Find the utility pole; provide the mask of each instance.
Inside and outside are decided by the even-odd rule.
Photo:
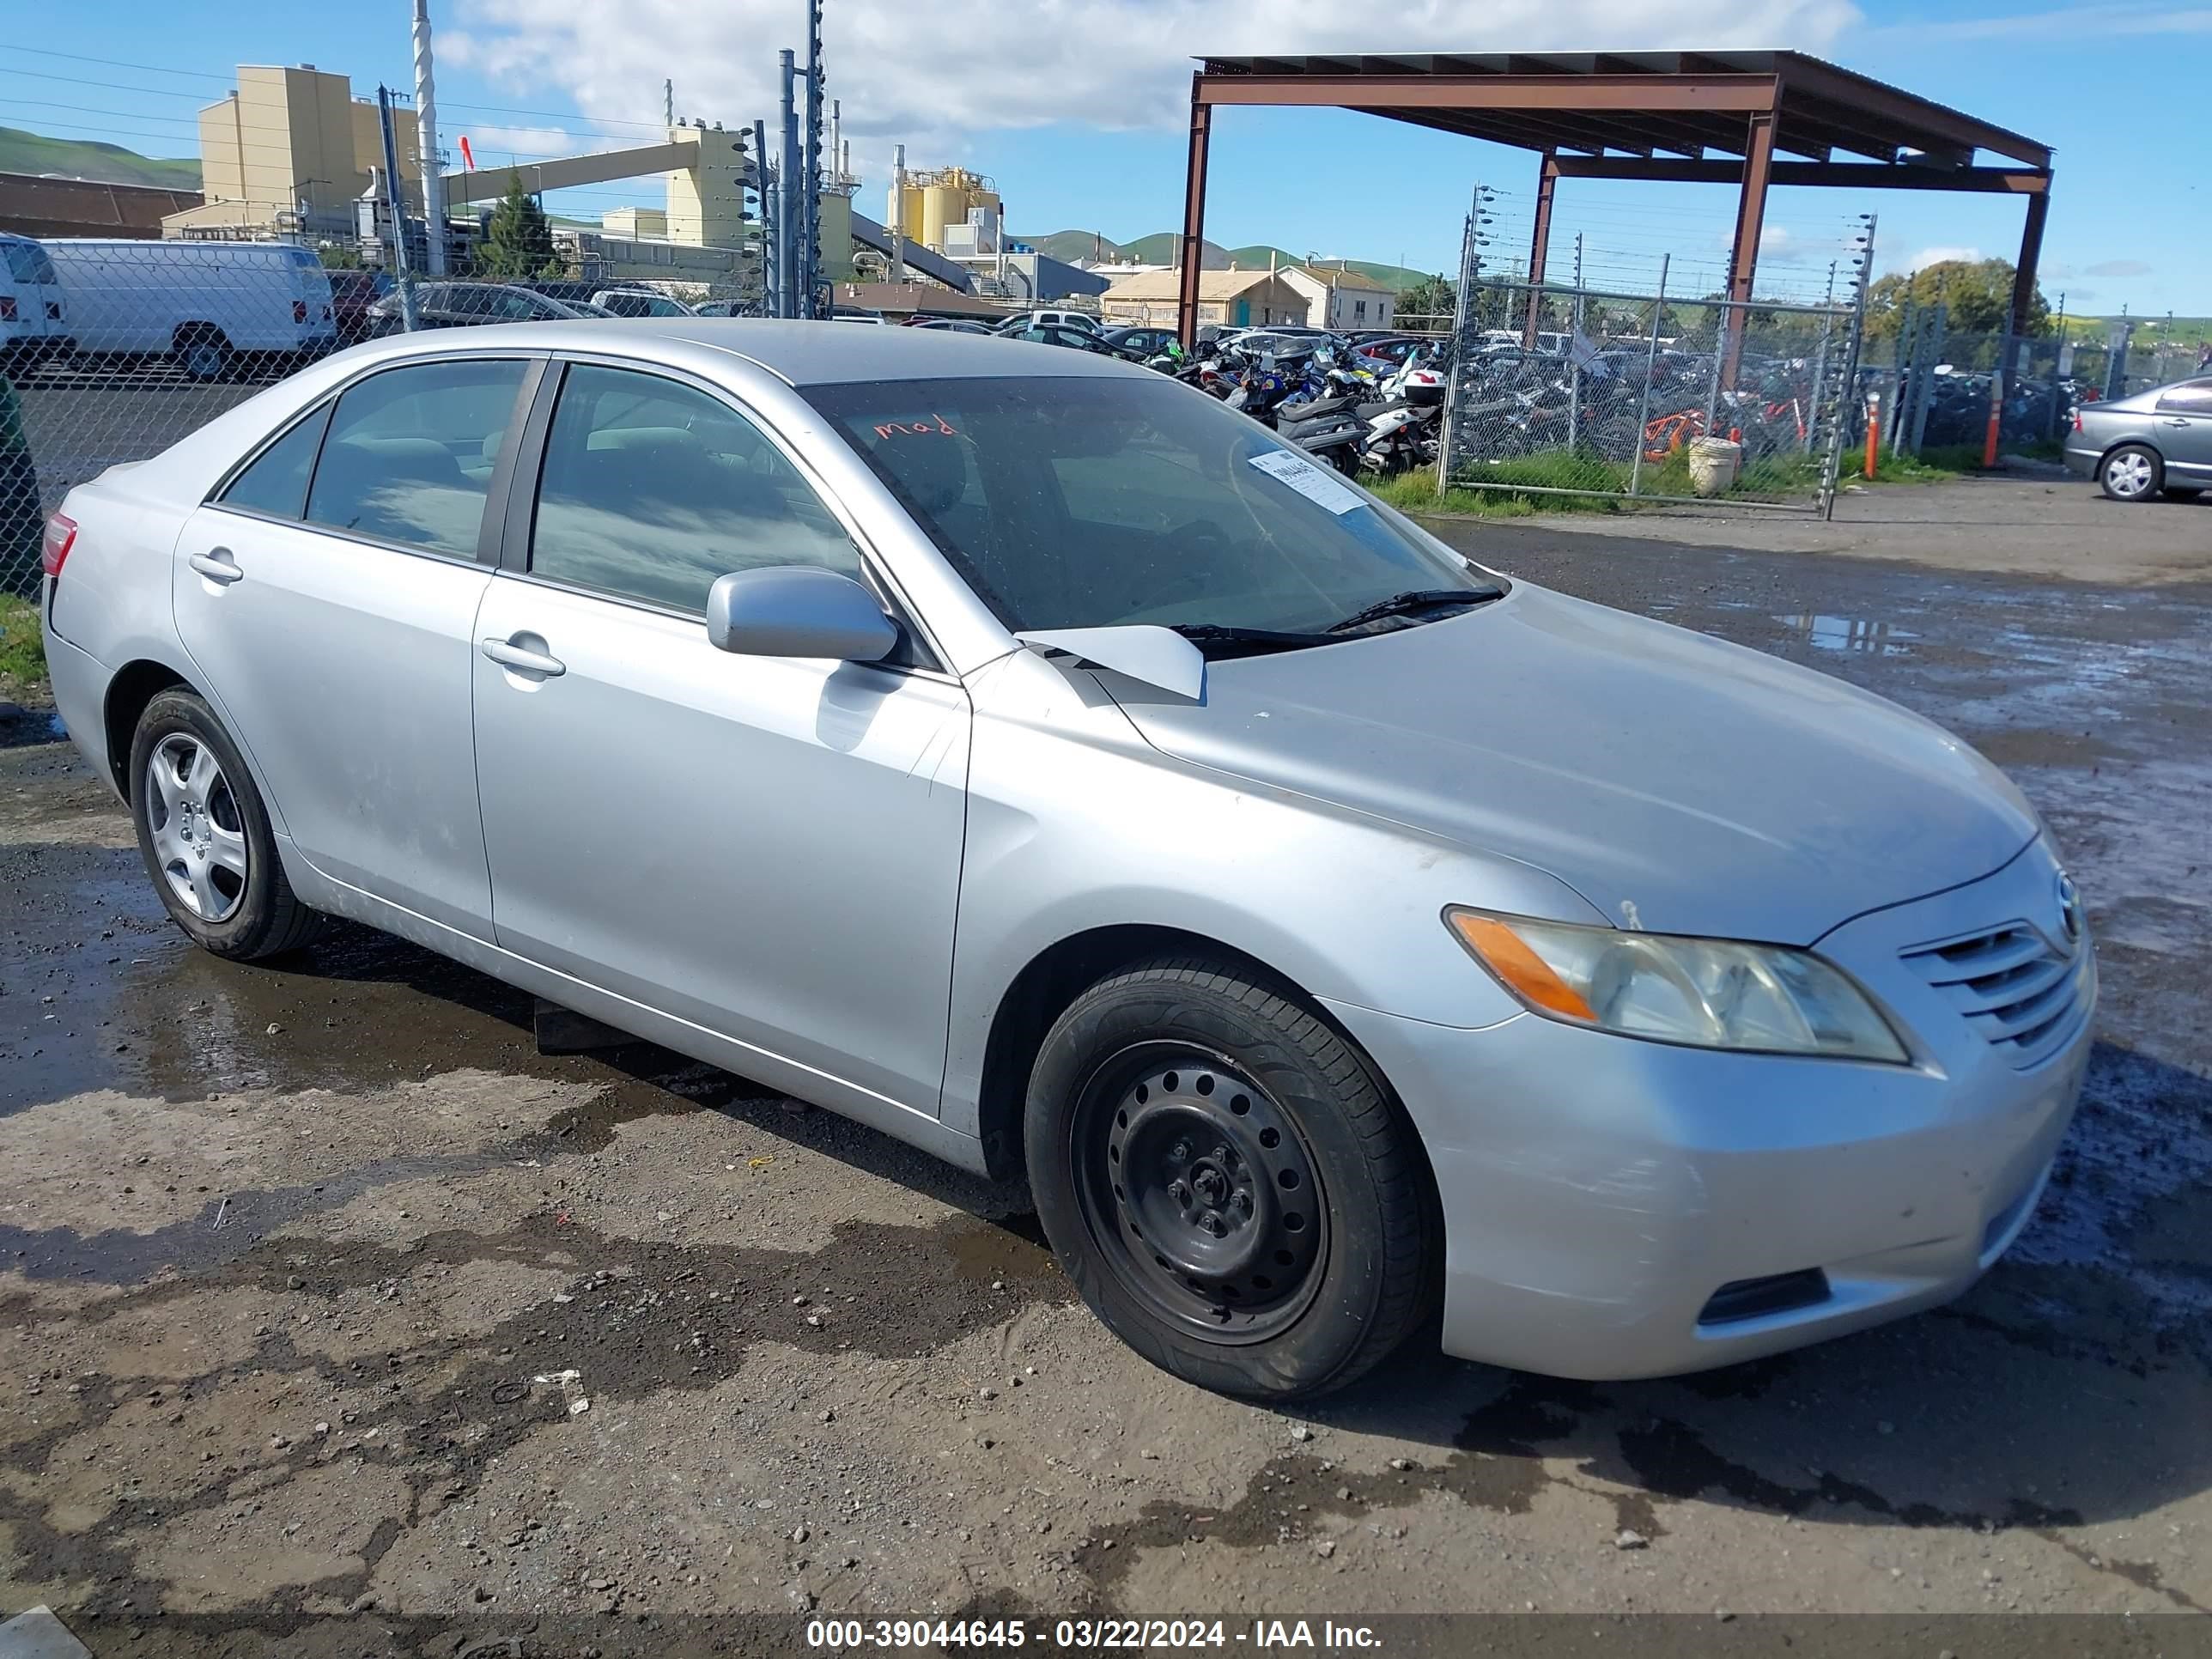
[[[773,227],[775,216],[774,174],[769,161],[763,122],[757,118],[753,125],[752,160],[756,199],[758,207],[760,228],[759,248],[763,315],[775,315],[775,280],[774,262],[779,250]]]
[[[893,283],[902,283],[905,280],[903,219],[906,179],[903,143],[895,146],[890,222],[890,247],[888,277]]]
[[[385,196],[392,226],[395,276],[400,296],[404,330],[410,333],[417,330],[419,323],[409,259],[404,204],[398,186],[398,155],[391,92],[381,84],[377,91],[382,149],[385,168]]]
[[[800,315],[811,318],[827,313],[821,308],[822,252],[820,246],[820,198],[823,184],[822,167],[823,70],[822,61],[822,0],[808,0],[808,31],[805,85],[804,179],[802,198],[804,222],[800,267],[803,287]]]
[[[801,166],[797,112],[794,103],[796,70],[793,51],[783,48],[779,55],[781,85],[781,149],[779,164],[780,202],[777,237],[779,250],[777,317],[799,318],[799,295],[805,262],[802,242],[805,224],[800,204]]]
[[[427,0],[415,0],[413,13],[413,38],[418,148],[426,239],[426,269],[430,276],[444,276],[447,267],[446,210],[437,135],[433,67],[432,36]]]

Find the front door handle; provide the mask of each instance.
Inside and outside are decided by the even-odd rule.
[[[233,555],[228,548],[216,547],[204,554],[197,553],[189,556],[188,563],[194,571],[209,580],[226,586],[242,579],[244,573],[238,566]]]
[[[512,640],[485,638],[480,642],[483,655],[491,660],[519,673],[554,678],[565,673],[565,665],[558,659],[543,652],[520,644]]]

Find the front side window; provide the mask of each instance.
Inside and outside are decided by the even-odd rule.
[[[301,518],[314,460],[331,412],[327,404],[300,422],[270,446],[235,477],[219,498],[224,505],[295,521]]]
[[[1033,376],[829,385],[805,389],[805,395],[895,494],[985,604],[1012,630],[1143,623],[1315,632],[1407,591],[1485,586],[1459,556],[1212,398],[1160,378]]]
[[[313,524],[465,558],[475,556],[489,484],[526,369],[520,360],[480,360],[414,364],[383,371],[347,390],[337,401],[308,495],[307,519]]]
[[[635,371],[581,364],[569,368],[549,432],[532,534],[531,570],[549,579],[693,613],[702,613],[712,582],[726,573],[769,565],[812,565],[857,576],[862,568],[859,550],[799,473],[750,421],[718,398],[684,384]]]

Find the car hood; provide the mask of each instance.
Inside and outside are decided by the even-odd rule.
[[[1456,617],[1336,645],[1212,664],[1202,703],[1163,698],[1112,676],[1117,697],[1146,739],[1169,756],[1352,808],[1542,869],[1567,883],[1617,924],[1649,930],[1807,945],[1853,915],[1972,880],[2002,866],[2039,832],[2034,814],[2010,781],[1956,737],[1891,703],[1826,676],[1679,629],[1518,583],[1507,599]]]

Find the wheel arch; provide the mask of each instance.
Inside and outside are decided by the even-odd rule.
[[[1386,1073],[1355,1036],[1331,1016],[1319,1000],[1291,977],[1249,952],[1202,933],[1162,924],[1122,923],[1095,927],[1062,938],[1038,952],[1014,975],[998,1001],[986,1040],[977,1102],[977,1130],[987,1171],[993,1179],[1016,1179],[1026,1170],[1023,1129],[1027,1084],[1038,1048],[1054,1021],[1084,990],[1123,967],[1163,956],[1198,954],[1215,958],[1303,1006],[1360,1056],[1398,1112],[1405,1111]],[[1426,1170],[1433,1189],[1433,1169]]]
[[[103,727],[108,766],[115,787],[127,803],[131,798],[129,762],[136,729],[149,704],[164,691],[180,688],[200,696],[199,689],[171,665],[154,659],[140,658],[125,664],[110,679],[103,703]]]

